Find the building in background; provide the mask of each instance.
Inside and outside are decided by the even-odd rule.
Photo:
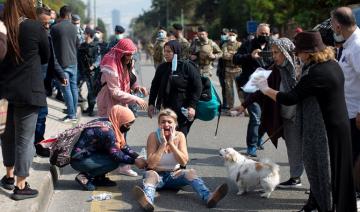
[[[121,25],[120,22],[120,11],[116,9],[115,9],[113,10],[112,11],[112,31],[109,32],[112,32],[114,30],[116,25]]]

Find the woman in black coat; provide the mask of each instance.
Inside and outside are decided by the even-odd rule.
[[[6,174],[1,180],[1,185],[6,189],[13,190],[12,199],[18,200],[36,197],[39,194],[37,190],[31,189],[25,178],[29,176],[29,171],[35,151],[33,143],[35,130],[39,107],[47,106],[43,79],[43,75],[41,71],[41,64],[47,63],[49,58],[49,46],[46,32],[40,22],[36,21],[36,15],[33,0],[7,0],[4,7],[4,22],[7,28],[8,50],[4,60],[0,65],[0,97],[9,100],[6,126],[5,131],[2,137],[2,151],[4,164],[7,170]],[[14,177],[16,175],[16,184]]]
[[[291,105],[306,101],[309,97],[315,97],[320,108],[327,133],[330,156],[331,174],[331,182],[333,201],[333,206],[332,210],[348,212],[355,212],[357,209],[354,182],[352,170],[352,158],[351,137],[344,94],[344,78],[343,73],[339,65],[334,59],[334,54],[332,49],[326,47],[323,43],[319,32],[311,31],[299,33],[295,38],[296,51],[299,57],[305,64],[303,70],[307,72],[307,75],[303,76],[294,89],[287,93],[279,92],[268,87],[267,80],[262,77],[257,79],[255,85],[265,94],[280,104]],[[304,211],[314,208],[305,207]],[[316,197],[309,195],[315,198],[315,202],[314,206],[316,207]]]
[[[166,62],[159,65],[153,78],[150,91],[148,113],[149,117],[152,117],[155,111],[155,108],[159,109],[162,108],[170,108],[178,115],[178,127],[179,131],[183,132],[186,137],[194,120],[196,105],[200,97],[202,89],[202,84],[200,75],[197,69],[188,61],[179,61],[176,59],[181,53],[181,46],[177,40],[173,40],[166,43],[164,47],[164,55]],[[187,109],[188,113],[187,117],[181,112],[181,108]]]

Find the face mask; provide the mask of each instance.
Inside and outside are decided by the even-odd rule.
[[[54,19],[50,19],[49,24],[51,25],[55,23],[55,20]]]
[[[123,133],[125,133],[130,130],[130,127],[128,128],[123,125],[120,127],[120,132]]]
[[[95,37],[98,39],[100,39],[100,33],[95,33]]]
[[[229,41],[231,42],[235,42],[237,37],[235,36],[229,36]]]
[[[261,35],[257,37],[258,40],[260,44],[264,44],[268,42],[269,40],[269,36],[267,36]]]
[[[116,34],[115,36],[117,40],[119,40],[123,38],[125,36],[122,34]]]
[[[166,36],[164,32],[160,31],[159,33],[158,31],[158,35],[157,38],[160,39],[165,39]]]
[[[80,24],[75,24],[75,25],[77,28],[78,30],[80,28]]]
[[[339,34],[339,35],[334,32],[333,35],[334,40],[338,43],[340,43],[346,40],[345,39],[343,36],[344,35]]]
[[[226,35],[221,35],[221,41],[227,41],[228,40],[228,36]]]

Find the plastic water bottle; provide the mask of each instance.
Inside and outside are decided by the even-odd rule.
[[[139,90],[134,94],[137,96],[141,98],[144,98],[145,97],[143,93]]]
[[[143,159],[147,160],[147,156],[146,149],[144,147],[141,149],[141,153],[140,151],[139,157],[143,158]]]
[[[103,193],[99,194],[90,196],[89,201],[97,201],[110,200],[112,198],[112,194],[110,193]]]

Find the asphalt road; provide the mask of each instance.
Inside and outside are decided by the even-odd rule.
[[[232,117],[222,116],[220,122],[218,137],[214,136],[216,124],[215,120],[209,122],[195,121],[188,136],[188,146],[191,160],[188,167],[197,170],[198,175],[202,177],[210,189],[214,189],[218,185],[224,182],[228,182],[230,189],[228,195],[219,203],[217,208],[210,210],[221,211],[295,211],[300,209],[307,199],[305,192],[309,187],[306,176],[303,176],[303,186],[293,190],[276,189],[272,194],[270,199],[262,199],[258,188],[253,191],[240,196],[236,196],[237,190],[235,184],[227,179],[227,173],[222,160],[218,153],[219,148],[226,147],[235,147],[238,151],[242,152],[246,151],[246,144],[245,140],[248,118],[244,117]],[[131,189],[136,185],[140,185],[142,181],[142,171],[138,169],[139,177],[129,177],[116,174],[116,172],[111,173],[110,177],[118,183],[118,187],[108,188],[99,188],[94,192],[82,191],[80,187],[74,180],[77,173],[68,166],[62,170],[62,175],[55,189],[52,201],[48,210],[50,212],[72,211],[76,212],[85,211],[141,211],[138,205],[131,194]],[[172,191],[160,191],[155,199],[156,211],[209,211],[191,189],[190,187],[186,187],[178,192]],[[157,128],[156,120],[147,118],[144,113],[140,113],[128,135],[128,144],[138,151],[145,146],[148,134]],[[288,165],[285,144],[281,140],[277,149],[273,146],[271,142],[267,142],[264,150],[258,152],[258,158],[268,158],[280,165],[281,181],[289,179],[289,169]],[[141,78],[145,86],[149,88],[155,69],[148,63],[141,66]],[[112,200],[107,200],[99,202],[88,202],[87,199],[94,194],[104,193],[102,192],[111,192],[113,196]],[[82,122],[88,121],[88,118],[83,118]],[[216,79],[214,79],[217,86]]]

